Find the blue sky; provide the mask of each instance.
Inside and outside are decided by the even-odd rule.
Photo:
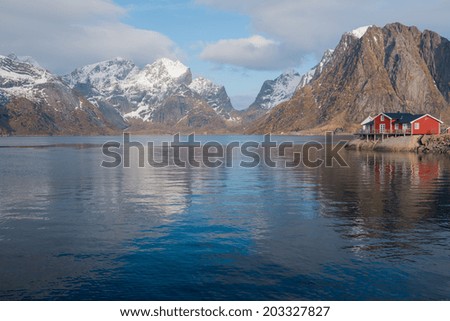
[[[225,86],[235,106],[239,108],[247,107],[256,96],[264,80],[273,79],[286,70],[294,69],[302,73],[306,71],[316,63],[325,49],[334,48],[343,33],[361,26],[374,24],[380,26],[397,21],[424,29],[433,30],[448,38],[450,34],[448,15],[450,11],[450,0],[429,0],[425,2],[417,0],[254,0],[148,0],[57,0],[0,0],[0,54],[14,53],[34,57],[41,65],[58,74],[68,73],[77,67],[119,56],[131,59],[139,65],[144,65],[162,57],[178,59],[191,68],[194,76],[203,76]]]
[[[200,59],[201,51],[207,43],[213,43],[220,39],[233,39],[245,37],[251,34],[251,22],[249,17],[240,13],[227,11],[185,0],[171,1],[126,1],[122,0],[115,2],[128,9],[128,13],[124,21],[139,28],[154,30],[163,30],[165,35],[174,41],[181,50],[179,58],[182,62],[191,68],[194,76],[203,76],[226,86],[228,92],[237,108],[247,107],[255,98],[265,80],[275,78],[280,74],[281,70],[253,70],[238,66],[218,64]]]

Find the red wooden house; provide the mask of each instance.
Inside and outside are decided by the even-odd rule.
[[[372,122],[365,124],[366,128],[365,132],[369,134],[399,134],[422,135],[433,135],[440,134],[442,121],[428,114],[423,114],[397,113],[381,113],[374,117]]]

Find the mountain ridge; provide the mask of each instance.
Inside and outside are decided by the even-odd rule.
[[[225,88],[214,83],[210,80],[200,77],[193,79],[191,70],[180,62],[164,58],[159,59],[152,63],[145,66],[141,69],[130,61],[117,58],[111,60],[98,63],[79,68],[64,77],[72,87],[83,92],[92,103],[99,105],[107,105],[117,109],[128,122],[133,124],[144,122],[139,128],[146,127],[150,130],[153,124],[159,124],[158,128],[165,125],[178,128],[182,117],[189,117],[189,113],[201,105],[208,117],[214,120],[215,126],[221,129],[226,129],[229,123],[235,119],[238,114],[232,105]],[[173,123],[173,115],[164,115],[164,105],[167,110],[177,111],[177,122]],[[197,122],[187,122],[189,128],[189,124],[197,124]],[[167,118],[172,121],[166,122]],[[209,122],[204,118],[205,123]]]
[[[258,95],[248,110],[238,111],[234,109],[225,88],[203,77],[193,78],[190,68],[178,61],[162,58],[139,69],[132,61],[120,57],[78,68],[68,75],[60,77],[41,67],[32,57],[0,56],[0,134],[81,134],[110,133],[124,130],[161,133],[179,131],[267,133],[312,132],[338,129],[348,131],[357,130],[359,122],[368,115],[388,111],[403,111],[415,113],[430,113],[450,124],[450,41],[434,32],[427,30],[421,31],[416,27],[393,23],[380,28],[376,26],[365,26],[343,34],[336,47],[325,52],[320,62],[302,76],[296,71],[285,72],[275,79],[264,82]]]
[[[81,95],[69,88],[62,80],[45,69],[27,59],[23,61],[15,55],[0,56],[0,135],[51,135],[55,134],[62,135],[75,135],[79,134],[88,135],[111,134],[120,128],[112,124],[99,109],[94,106]]]
[[[450,123],[449,90],[449,77],[450,46],[448,40],[430,31],[421,32],[414,26],[408,27],[397,22],[383,27],[370,26],[360,33],[344,33],[332,56],[331,62],[326,64],[323,71],[308,84],[298,89],[290,100],[279,105],[249,126],[248,133],[283,132],[299,132],[303,131],[316,132],[340,129],[347,131],[357,130],[359,122],[369,115],[387,111],[405,111],[413,113],[429,113],[442,118],[446,123]]]

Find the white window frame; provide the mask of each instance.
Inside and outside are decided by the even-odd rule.
[[[414,125],[414,130],[420,130],[420,123],[419,122],[415,122]]]
[[[379,128],[380,132],[380,133],[384,133],[386,129],[386,125],[384,124],[380,124]]]
[[[381,115],[380,120],[381,121],[385,121],[385,119],[384,115]]]

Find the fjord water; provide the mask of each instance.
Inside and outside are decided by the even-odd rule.
[[[102,143],[113,139],[105,137],[84,137],[16,138],[0,139],[0,280],[0,299],[8,300],[450,300],[450,158],[393,153],[340,152],[350,167],[272,168],[262,164],[254,168],[231,167],[138,168],[137,163],[128,168],[102,168]],[[262,141],[262,137],[251,136],[219,137],[201,137],[202,141],[213,140],[225,144],[230,141]],[[312,138],[304,137],[278,137],[279,142],[286,140],[301,144]],[[163,141],[164,137],[139,137],[141,141]],[[235,153],[236,161],[243,157]]]

